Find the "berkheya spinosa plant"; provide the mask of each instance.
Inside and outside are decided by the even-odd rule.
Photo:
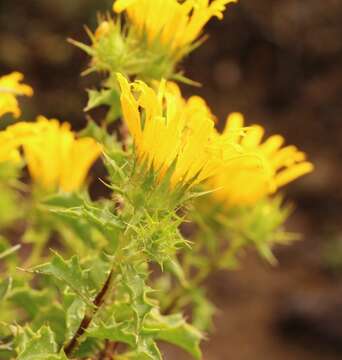
[[[116,0],[113,6],[113,14],[100,18],[98,28],[89,32],[89,44],[70,40],[90,56],[89,69],[84,73],[99,72],[104,79],[97,89],[90,90],[86,112],[103,105],[109,110],[100,125],[90,120],[84,130],[76,134],[67,122],[38,116],[36,120],[20,121],[19,96],[33,96],[31,87],[22,83],[23,75],[17,72],[0,77],[0,117],[10,118],[0,132],[0,272],[0,358],[25,360],[80,359],[153,360],[164,359],[159,343],[167,342],[187,352],[195,359],[201,359],[201,341],[210,337],[215,307],[206,296],[205,281],[216,270],[231,270],[237,267],[246,248],[255,248],[261,257],[272,264],[276,263],[272,250],[272,245],[290,243],[296,236],[283,230],[283,225],[291,209],[284,204],[278,190],[288,183],[312,171],[314,167],[295,146],[285,146],[283,136],[275,135],[264,138],[264,127],[247,123],[239,112],[228,115],[223,132],[216,131],[216,117],[203,99],[197,95],[184,99],[179,85],[195,83],[181,71],[181,60],[203,43],[205,24],[214,17],[221,19],[226,8],[234,5],[234,0]],[[90,181],[107,187],[109,196],[95,199],[88,192]],[[105,166],[106,175],[98,179],[90,170],[96,161]],[[183,223],[194,224],[186,238],[182,231]]]

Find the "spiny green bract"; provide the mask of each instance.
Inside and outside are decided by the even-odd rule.
[[[85,73],[90,73],[95,71],[102,72],[106,72],[109,76],[107,83],[113,83],[115,74],[119,72],[128,76],[135,76],[143,80],[149,81],[153,79],[158,80],[165,78],[169,79],[176,75],[174,71],[176,65],[176,61],[170,58],[167,51],[157,44],[148,44],[147,39],[142,39],[132,29],[122,25],[120,17],[115,20],[109,18],[100,21],[98,30],[94,33],[87,31],[91,41],[91,45],[84,44],[71,40],[72,43],[83,50],[92,58],[89,69]]]

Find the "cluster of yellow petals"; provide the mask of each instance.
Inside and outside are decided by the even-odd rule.
[[[102,151],[102,147],[94,139],[87,137],[76,139],[75,134],[72,132],[68,123],[60,123],[56,119],[49,120],[41,116],[34,122],[20,122],[9,127],[0,133],[0,138],[1,150],[8,146],[7,156],[1,157],[0,151],[0,161],[10,160],[11,152],[16,151],[22,145],[25,159],[32,178],[42,187],[47,190],[54,190],[59,189],[66,192],[70,192],[78,190],[82,185],[90,168],[94,162],[100,155]]]
[[[298,178],[312,171],[313,167],[312,163],[306,161],[306,155],[294,146],[288,146],[282,147],[285,141],[283,137],[279,135],[273,135],[263,142],[264,128],[258,125],[253,125],[246,128],[245,133],[241,136],[241,130],[244,125],[244,119],[242,115],[238,113],[233,113],[228,117],[225,129],[222,135],[235,133],[234,140],[247,152],[254,153],[256,161],[261,165],[261,171],[256,171],[256,166],[241,166],[241,162],[235,160],[223,165],[209,181],[210,187],[217,190],[212,194],[217,198],[228,205],[252,204],[264,197],[275,192],[281,187]]]
[[[162,177],[173,164],[174,168],[171,179],[171,186],[181,183],[197,184],[205,180],[215,197],[228,204],[246,204],[253,203],[265,196],[273,193],[280,187],[311,171],[314,166],[305,160],[305,154],[293,146],[282,147],[284,140],[280,135],[274,135],[261,144],[264,129],[257,125],[245,128],[242,114],[234,113],[229,117],[223,134],[217,132],[213,115],[203,99],[195,96],[185,100],[176,84],[162,81],[156,91],[141,81],[130,83],[119,73],[118,78],[121,90],[121,103],[124,119],[133,138],[138,158],[142,161],[146,161]]]
[[[32,96],[33,92],[32,88],[30,86],[19,83],[23,80],[23,75],[18,72],[14,72],[10,74],[0,77],[0,117],[7,113],[12,113],[14,117],[19,117],[21,113],[18,102],[16,97],[24,95],[28,96]]]
[[[157,91],[140,81],[129,83],[122,75],[118,74],[118,79],[121,89],[121,103],[124,119],[133,138],[138,158],[143,161],[147,161],[149,166],[153,167],[162,177],[171,166],[175,165],[170,184],[174,186],[179,183],[189,183],[193,185],[203,181],[214,174],[220,161],[225,161],[240,156],[239,149],[227,141],[224,148],[218,148],[218,138],[213,117],[204,100],[199,97],[192,97],[185,101],[182,97],[176,84],[161,82]]]
[[[172,51],[186,47],[198,39],[202,32],[203,28],[210,19],[215,16],[221,19],[227,4],[238,0],[187,0],[183,1],[173,0],[116,0],[113,7],[115,12],[119,13],[126,11],[130,22],[137,28],[140,33],[146,35],[150,44],[157,40],[162,44]]]

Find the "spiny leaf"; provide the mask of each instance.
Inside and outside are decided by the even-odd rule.
[[[20,332],[18,348],[19,350],[17,360],[67,360],[67,358],[63,352],[58,353],[58,347],[53,333],[49,327],[44,326],[36,333],[29,329],[25,329],[19,328],[18,331]]]
[[[86,307],[84,303],[81,299],[77,298],[75,298],[75,299],[68,309],[66,315],[66,319],[67,331],[65,337],[65,341],[69,341],[73,336],[79,327],[84,316],[85,315]]]
[[[144,324],[144,331],[148,334],[153,335],[155,339],[167,342],[177,346],[183,349],[192,355],[196,359],[201,359],[200,341],[203,339],[203,335],[195,328],[189,324],[185,322],[181,314],[177,314],[166,316],[162,315],[154,310]]]
[[[32,270],[38,273],[47,275],[51,275],[60,280],[69,286],[74,292],[80,296],[80,298],[90,306],[93,306],[91,299],[90,292],[91,290],[88,285],[87,277],[85,271],[81,268],[80,264],[79,257],[75,255],[69,260],[64,260],[60,255],[53,251],[53,257],[51,262],[36,267]]]
[[[94,326],[87,332],[90,337],[95,337],[95,338],[104,340],[107,339],[112,341],[125,343],[131,347],[134,347],[137,341],[137,339],[135,335],[132,331],[127,324],[121,323],[115,323],[114,318],[111,325],[99,324]]]
[[[106,105],[110,106],[115,109],[115,111],[114,118],[118,118],[120,115],[120,101],[118,93],[115,89],[105,89],[100,91],[94,90],[88,90],[88,97],[89,95],[88,103],[84,111],[88,111],[102,105]]]

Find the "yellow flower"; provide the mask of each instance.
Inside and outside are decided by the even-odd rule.
[[[24,156],[27,162],[30,174],[34,180],[47,190],[54,190],[58,188],[66,192],[70,192],[80,189],[91,166],[100,155],[102,151],[102,147],[93,139],[88,137],[76,139],[74,134],[70,129],[70,125],[67,123],[60,124],[56,119],[49,120],[43,117],[39,117],[35,123],[28,123],[22,122],[14,125],[7,128],[7,132],[13,135],[22,143],[24,151]]]
[[[279,135],[274,135],[270,137],[262,143],[262,138],[265,130],[259,125],[254,125],[245,129],[245,134],[241,137],[241,131],[244,125],[244,119],[242,115],[238,113],[233,113],[228,117],[225,129],[222,136],[233,136],[233,140],[237,141],[244,151],[256,154],[254,165],[252,161],[249,165],[241,167],[241,161],[232,161],[222,166],[214,177],[211,178],[209,182],[211,188],[216,189],[213,193],[215,197],[229,205],[252,204],[264,197],[275,192],[281,187],[298,178],[312,171],[313,167],[312,163],[306,161],[306,155],[294,146],[290,146],[282,147],[285,139]],[[259,167],[259,171],[255,170]]]
[[[148,86],[144,82],[138,81],[130,84],[122,75],[118,74],[118,79],[121,89],[121,102],[124,119],[133,138],[138,158],[142,161],[147,161],[148,165],[152,167],[163,177],[169,168],[174,165],[174,169],[171,179],[171,185],[174,186],[179,183],[196,184],[212,176],[218,167],[218,164],[240,156],[239,149],[230,141],[223,141],[218,136],[214,126],[214,118],[203,99],[199,97],[192,97],[186,101],[182,98],[177,84],[161,82],[157,91]]]
[[[14,137],[14,136],[10,134],[6,131],[0,131],[0,163],[8,162],[15,163],[19,163],[21,159],[20,154],[18,148],[18,142]]]
[[[22,73],[14,72],[10,74],[2,77],[0,77],[0,117],[7,113],[12,113],[15,117],[19,117],[21,112],[16,97],[21,95],[32,96],[33,92],[32,88],[30,86],[23,84],[19,84],[23,77]]]
[[[142,36],[146,36],[150,44],[158,41],[173,52],[179,50],[184,53],[184,48],[189,46],[198,39],[202,32],[203,28],[210,19],[215,16],[221,20],[223,17],[223,12],[227,4],[238,0],[214,0],[209,2],[209,0],[187,0],[183,1],[173,0],[116,0],[113,6],[114,11],[118,13],[126,11],[130,22],[134,25]]]

